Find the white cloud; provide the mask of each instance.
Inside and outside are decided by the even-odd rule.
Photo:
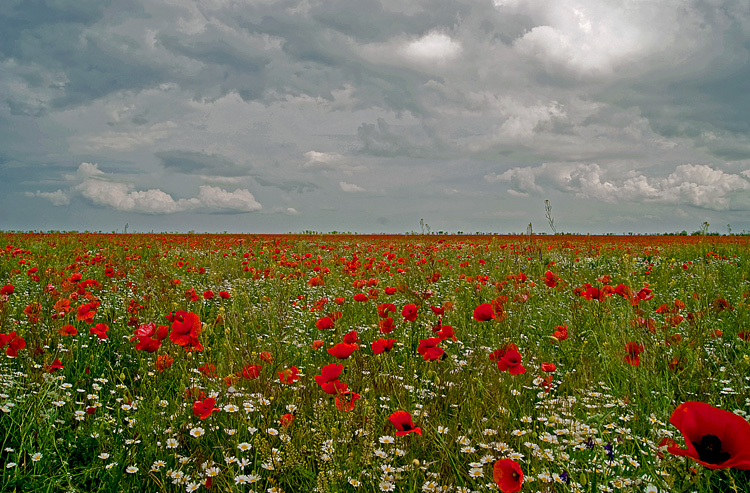
[[[347,172],[355,172],[364,171],[368,168],[362,165],[357,165],[351,164],[351,158],[335,152],[321,152],[312,150],[304,153],[305,162],[302,166],[309,169],[318,169],[341,170]]]
[[[566,192],[573,192],[577,196],[583,198],[593,198],[607,203],[636,202],[641,201],[672,204],[683,204],[707,209],[724,210],[729,207],[733,193],[750,190],[750,182],[742,176],[748,174],[746,170],[738,174],[727,173],[707,165],[686,164],[677,166],[666,178],[650,178],[632,171],[623,176],[614,175],[604,170],[596,163],[546,163],[537,167],[521,167],[513,168],[501,174],[491,174],[484,176],[487,182],[503,182],[512,184],[508,193],[514,196],[526,196],[532,193],[542,193],[544,190],[541,184],[548,183],[554,188]]]
[[[259,210],[263,207],[257,202],[252,194],[246,189],[238,189],[233,192],[229,192],[221,188],[205,185],[200,187],[198,198],[201,204],[209,208],[233,210],[249,212]]]
[[[106,150],[113,151],[128,151],[151,145],[158,141],[166,139],[176,132],[178,125],[171,121],[166,121],[151,125],[146,128],[138,127],[128,131],[108,131],[86,136],[86,135],[71,138],[71,150],[75,152],[86,152]]]
[[[419,39],[409,42],[399,50],[408,58],[421,61],[431,61],[442,62],[449,61],[457,57],[461,52],[461,46],[460,42],[454,40],[449,36],[443,33],[435,32],[431,32]]]
[[[74,175],[67,176],[68,181],[75,183],[66,190],[61,189],[54,192],[38,192],[28,195],[46,198],[56,206],[69,205],[72,195],[79,195],[95,205],[112,208],[121,211],[151,214],[167,214],[184,211],[205,209],[212,210],[249,212],[260,210],[262,206],[247,189],[240,189],[230,192],[221,188],[205,185],[200,187],[198,197],[176,200],[169,194],[159,189],[134,190],[132,185],[117,180],[117,176],[99,170],[98,164],[82,163]]]
[[[54,192],[46,192],[36,191],[35,193],[27,192],[24,194],[28,197],[41,197],[46,199],[50,201],[53,205],[57,206],[68,205],[70,202],[70,198],[67,193],[62,190],[58,190]]]
[[[352,184],[341,181],[339,183],[341,190],[347,193],[351,193],[362,192],[366,191],[365,189],[355,184]]]

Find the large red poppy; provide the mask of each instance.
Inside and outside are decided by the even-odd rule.
[[[524,476],[519,464],[515,461],[511,459],[501,459],[496,461],[493,468],[493,478],[498,486],[502,493],[516,493],[520,491],[522,486]]]
[[[402,310],[402,315],[405,321],[415,321],[418,316],[418,309],[416,305],[412,304],[406,304]]]
[[[474,320],[481,321],[479,322],[488,321],[495,318],[494,311],[490,303],[482,303],[474,310],[473,315]]]
[[[436,338],[421,339],[417,349],[418,353],[423,356],[424,360],[429,361],[441,359],[445,351],[437,345],[442,341],[439,337],[434,337]]]
[[[327,352],[333,356],[339,359],[346,359],[359,347],[355,344],[348,344],[343,342],[339,343],[332,347],[327,349]]]
[[[100,339],[107,339],[107,333],[106,333],[109,329],[108,325],[103,323],[99,323],[94,326],[90,327],[90,334],[95,335]]]
[[[418,433],[421,437],[421,428],[415,427],[409,412],[399,410],[393,413],[389,416],[389,420],[394,426],[397,429],[396,436],[400,437],[412,433]]]
[[[350,391],[344,391],[339,393],[335,398],[335,405],[340,411],[347,412],[351,411],[355,407],[355,403],[360,397],[360,395]]]
[[[490,360],[496,361],[497,367],[502,371],[509,371],[510,374],[515,375],[521,374],[526,372],[526,370],[521,364],[522,358],[514,343],[510,343],[496,350],[489,355]]]
[[[750,423],[740,416],[725,410],[719,409],[702,402],[688,401],[677,407],[670,417],[670,422],[679,429],[685,439],[686,449],[671,446],[667,448],[668,452],[676,455],[689,457],[706,467],[711,469],[730,468],[750,470]]]
[[[295,365],[290,368],[286,369],[281,372],[277,372],[281,383],[290,384],[299,379],[299,371]]]
[[[192,347],[198,345],[198,336],[200,335],[202,328],[201,322],[198,315],[192,312],[178,311],[172,323],[172,331],[169,335],[170,340],[177,345],[188,347]]]
[[[205,419],[209,417],[213,411],[218,411],[219,409],[214,407],[216,402],[216,398],[207,398],[203,401],[196,401],[192,408],[195,416],[201,419]]]
[[[314,377],[315,381],[321,386],[327,383],[338,379],[343,370],[343,365],[334,363],[326,365],[321,368],[321,374]]]
[[[391,350],[396,340],[392,339],[387,339],[379,338],[378,340],[374,341],[371,346],[373,353],[377,355]]]
[[[334,327],[334,321],[331,317],[327,316],[325,316],[317,320],[316,324],[316,328],[320,330],[325,330],[330,329]]]
[[[25,348],[25,340],[15,332],[11,332],[8,334],[0,334],[0,349],[4,348],[7,343],[6,355],[9,357],[16,357],[18,350]]]
[[[10,284],[7,284],[0,288],[0,296],[7,296],[13,293],[15,288],[14,289],[14,285]]]
[[[379,321],[379,331],[382,333],[387,333],[385,334],[392,332],[395,327],[394,320],[390,317],[384,319]]]
[[[387,318],[389,312],[393,313],[397,313],[397,308],[395,304],[391,303],[384,303],[379,305],[377,309],[378,314],[380,318]]]

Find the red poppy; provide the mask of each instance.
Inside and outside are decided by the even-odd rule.
[[[405,321],[414,321],[417,319],[418,313],[417,314],[418,309],[416,305],[412,304],[406,304],[402,310],[402,315]]]
[[[324,341],[322,340],[315,340],[310,345],[311,348],[316,351],[321,348],[324,344]]]
[[[511,459],[501,459],[496,461],[493,468],[493,478],[502,493],[516,493],[520,491],[522,486],[524,476],[519,464],[515,461]]]
[[[544,275],[545,275],[544,281],[547,286],[550,287],[554,287],[557,285],[559,277],[551,271],[547,270]]]
[[[213,364],[204,364],[206,365],[199,366],[198,369],[204,377],[205,376],[211,378],[213,378],[217,376],[215,370],[215,365]]]
[[[65,336],[72,336],[77,335],[77,330],[73,325],[67,324],[66,323],[59,331],[60,335]]]
[[[219,293],[219,297],[223,299],[229,299],[231,295],[228,292],[224,291],[220,291]]]
[[[651,294],[652,290],[648,288],[644,287],[636,293],[637,297],[641,300],[649,300],[651,299],[655,296]]]
[[[4,348],[7,343],[6,355],[9,357],[16,357],[18,350],[25,348],[25,340],[15,332],[11,332],[8,334],[0,334],[0,349]]]
[[[281,383],[286,384],[290,384],[299,379],[299,370],[293,365],[291,368],[283,370],[282,372],[277,372]]]
[[[391,303],[384,303],[379,305],[377,309],[378,314],[380,318],[387,318],[389,311],[393,313],[397,312],[397,308],[395,304]]]
[[[429,361],[437,360],[441,358],[444,354],[444,350],[437,346],[442,340],[438,337],[435,338],[421,339],[417,349],[418,353],[423,356],[424,360]]]
[[[0,296],[8,296],[14,292],[14,285],[10,284],[7,284],[0,288]]]
[[[273,363],[274,359],[272,354],[268,351],[262,351],[259,356],[261,360],[267,363]]]
[[[202,420],[209,417],[213,411],[218,411],[219,409],[214,407],[216,402],[216,398],[207,398],[203,401],[197,400],[192,407],[195,416]]]
[[[750,470],[750,423],[740,416],[725,410],[719,409],[702,402],[688,401],[677,407],[670,417],[670,422],[679,429],[685,439],[686,449],[670,446],[667,450],[674,455],[688,456],[709,469],[731,468]]]
[[[541,365],[541,369],[546,372],[552,372],[556,371],[556,367],[553,363],[543,362]]]
[[[147,352],[152,353],[158,350],[161,345],[161,341],[147,336],[139,337],[139,341],[136,346],[136,350],[142,350]]]
[[[203,293],[203,297],[208,300],[213,298],[214,297],[214,293],[210,290],[205,290]]]
[[[517,350],[517,346],[513,343],[510,343],[505,346],[496,350],[489,355],[490,360],[496,361],[497,367],[502,371],[508,371],[512,375],[518,375],[526,372],[526,370],[521,364],[522,358],[520,354]]]
[[[379,331],[382,333],[386,333],[384,334],[390,333],[394,330],[395,326],[394,320],[389,317],[379,321]]]
[[[389,286],[384,288],[384,292],[388,295],[392,295],[396,294],[397,290],[395,287],[391,287]]]
[[[46,371],[50,373],[60,369],[63,369],[64,367],[60,361],[59,359],[55,359],[52,363],[46,366]]]
[[[350,391],[345,391],[337,394],[335,398],[335,404],[338,410],[345,412],[348,412],[354,409],[356,400],[360,399],[360,395]]]
[[[161,372],[171,367],[173,360],[172,356],[167,354],[159,355],[156,360],[155,364],[157,371]]]
[[[396,411],[389,416],[389,420],[394,426],[397,429],[396,436],[400,437],[412,433],[418,433],[421,437],[421,428],[414,426],[410,413],[403,411]]]
[[[488,321],[495,318],[494,310],[489,302],[481,304],[474,310],[473,315],[474,320],[482,322],[484,321]]]
[[[258,377],[260,373],[261,368],[261,364],[248,364],[236,375],[241,376],[248,380],[252,380]]]
[[[321,330],[325,330],[330,329],[334,327],[334,322],[332,318],[328,316],[325,316],[316,321],[316,325],[317,329]]]
[[[738,333],[738,337],[743,340],[746,341],[750,341],[750,331],[742,331]]]
[[[558,342],[561,341],[566,340],[568,337],[567,323],[562,326],[556,326],[554,331],[552,335]]]
[[[455,342],[457,339],[452,326],[446,326],[441,327],[437,334],[441,340],[451,339]]]
[[[392,339],[385,339],[381,338],[372,343],[371,347],[374,354],[380,354],[387,351],[391,350],[396,340]]]
[[[201,334],[202,326],[199,317],[196,313],[183,311],[178,311],[172,323],[172,331],[169,335],[170,340],[174,343],[186,348],[193,347],[200,344],[197,337]]]
[[[362,293],[358,293],[353,296],[353,300],[359,302],[364,302],[368,301],[368,296]]]
[[[323,366],[321,369],[321,374],[314,377],[315,381],[321,386],[324,384],[338,379],[343,370],[343,364],[337,364],[333,363]]]
[[[281,416],[280,421],[280,426],[284,427],[288,427],[293,423],[294,419],[294,415],[290,414],[285,414]]]
[[[37,323],[41,314],[41,305],[36,302],[32,302],[25,307],[24,311],[30,323]]]
[[[625,345],[625,349],[628,354],[624,357],[624,361],[629,364],[633,366],[639,366],[639,354],[644,351],[644,347],[636,342],[630,342]]]
[[[357,342],[358,340],[358,333],[354,330],[351,331],[344,335],[343,341],[348,344],[353,344]]]
[[[339,343],[332,347],[327,349],[327,352],[338,359],[346,359],[359,347],[355,344],[350,344],[342,342],[343,343]]]
[[[90,335],[96,335],[99,339],[104,340],[102,339],[107,339],[107,333],[106,333],[109,329],[108,325],[103,323],[99,323],[94,326],[90,327]]]
[[[440,316],[444,315],[445,309],[441,307],[436,307],[432,305],[431,304],[430,308],[435,314]]]

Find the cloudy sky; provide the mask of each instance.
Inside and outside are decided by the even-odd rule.
[[[434,231],[521,232],[530,221],[536,231],[551,231],[544,216],[544,199],[550,200],[557,231],[598,233],[696,231],[705,220],[715,232],[750,230],[750,4],[744,0],[80,0],[0,1],[0,230],[42,230],[142,231],[271,232],[331,231],[382,232],[420,231],[420,218]]]

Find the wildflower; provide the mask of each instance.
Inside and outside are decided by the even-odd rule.
[[[242,451],[247,451],[251,449],[252,448],[251,444],[250,444],[246,442],[241,442],[243,443],[238,444],[237,448]]]
[[[168,354],[158,355],[155,365],[157,371],[162,372],[167,369],[170,368],[173,363],[173,357]]]
[[[493,478],[502,493],[516,493],[520,491],[523,481],[523,473],[518,463],[510,459],[501,459],[494,463],[493,472]]]
[[[125,471],[130,474],[133,474],[138,472],[138,467],[134,465],[131,465],[127,467]]]
[[[474,310],[473,315],[474,320],[482,322],[491,320],[495,318],[494,310],[490,303],[482,303]]]
[[[372,342],[371,347],[374,354],[380,354],[391,350],[396,340],[392,339],[386,339],[380,338],[377,340]]]
[[[299,379],[299,371],[296,366],[292,366],[291,368],[283,370],[282,372],[277,372],[281,383],[286,384],[290,384]]]
[[[442,348],[438,347],[439,343],[443,341],[438,337],[434,337],[436,338],[421,339],[417,349],[418,353],[423,356],[424,360],[427,361],[437,360],[442,358],[445,352]]]
[[[418,308],[413,304],[406,304],[402,310],[402,315],[405,321],[415,321],[418,316]]]
[[[199,427],[195,427],[190,430],[190,435],[194,437],[194,438],[198,438],[204,435],[205,434],[205,430],[203,428]]]
[[[630,342],[626,344],[625,349],[628,354],[624,357],[624,361],[629,364],[633,366],[639,366],[639,354],[644,351],[643,345],[639,344],[635,342]]]
[[[215,398],[206,398],[204,401],[196,400],[192,408],[195,416],[201,419],[205,419],[209,417],[213,411],[218,411],[219,409],[214,407],[216,400]]]
[[[173,449],[178,447],[179,446],[179,442],[174,438],[168,438],[166,442],[166,447],[169,449]]]
[[[405,411],[396,411],[389,416],[389,419],[396,429],[397,429],[396,436],[400,437],[412,433],[418,433],[421,437],[421,428],[415,427],[412,421],[411,414]]]
[[[526,370],[521,364],[521,356],[513,342],[503,347],[496,350],[489,355],[490,360],[496,361],[498,369],[502,371],[508,371],[512,375],[518,375],[526,372]]]
[[[335,398],[335,405],[340,411],[347,412],[351,411],[354,408],[356,400],[360,398],[359,394],[349,391],[345,391],[343,392],[339,392]]]
[[[41,460],[43,456],[43,454],[37,452],[31,455],[31,459],[33,462],[37,462]]]
[[[359,347],[355,344],[350,344],[343,342],[341,342],[332,347],[327,349],[327,352],[338,359],[346,359]]]
[[[325,316],[318,320],[317,319],[316,325],[317,329],[322,330],[332,329],[334,326],[334,321],[329,316]]]
[[[673,455],[688,456],[709,469],[730,468],[750,470],[750,450],[747,446],[750,441],[750,423],[740,416],[725,410],[719,409],[702,402],[688,401],[677,407],[670,417],[670,422],[679,429],[685,440],[687,450],[672,445],[666,449]]]

